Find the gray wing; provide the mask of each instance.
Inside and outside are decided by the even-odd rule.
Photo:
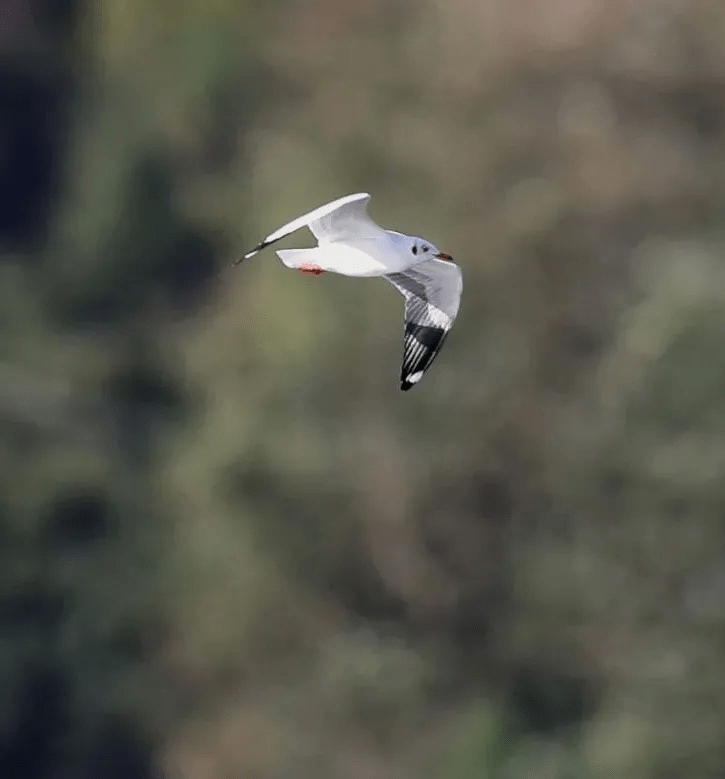
[[[386,274],[385,278],[405,296],[405,322],[404,351],[401,375],[401,390],[408,390],[420,380],[437,355],[457,315],[462,291],[462,276],[460,268],[452,262],[434,259],[420,263],[401,273]]]
[[[365,193],[359,193],[343,197],[315,209],[287,223],[269,235],[253,249],[245,255],[244,259],[251,257],[262,249],[304,227],[308,227],[320,243],[328,243],[353,238],[363,238],[372,234],[378,235],[382,230],[367,214],[366,207],[371,195]]]

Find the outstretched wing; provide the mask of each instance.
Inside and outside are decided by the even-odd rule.
[[[308,227],[321,244],[359,237],[364,237],[371,233],[379,233],[382,229],[367,216],[366,207],[371,195],[364,193],[358,193],[343,197],[321,206],[289,222],[269,235],[253,249],[244,255],[244,259],[251,257],[262,249],[303,227]]]
[[[462,290],[462,276],[460,267],[450,262],[434,259],[419,263],[402,273],[387,274],[385,278],[405,296],[405,327],[403,363],[401,373],[401,390],[406,391],[420,380],[435,358],[452,326],[458,312]]]
[[[322,207],[324,211],[310,220],[309,227],[319,243],[330,243],[343,241],[351,239],[360,239],[370,235],[377,237],[384,230],[367,215],[367,205],[370,199],[370,194],[360,193],[342,198],[326,207]],[[336,204],[335,209],[326,210]]]

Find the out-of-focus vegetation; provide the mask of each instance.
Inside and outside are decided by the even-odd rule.
[[[328,779],[714,778],[725,770],[725,231],[725,5],[707,0],[483,0],[246,2],[242,0],[99,0],[94,4],[8,0],[0,11],[0,772],[6,779]],[[415,392],[398,392],[402,301],[384,282],[289,274],[271,252],[230,271],[227,263],[285,220],[331,198],[361,190],[372,192],[371,214],[384,225],[427,236],[459,259],[466,275],[462,312],[439,360]]]

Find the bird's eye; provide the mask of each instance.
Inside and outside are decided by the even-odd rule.
[[[415,243],[412,247],[412,252],[415,256],[418,252],[418,248],[416,244]]]
[[[429,251],[429,247],[428,246],[424,246],[423,249],[424,252],[428,252]]]

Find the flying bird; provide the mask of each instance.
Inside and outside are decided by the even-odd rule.
[[[273,232],[234,264],[239,263],[303,227],[308,227],[319,243],[315,248],[275,250],[285,266],[310,275],[318,275],[326,271],[357,277],[381,276],[391,283],[405,298],[404,350],[401,374],[401,390],[406,391],[419,382],[437,355],[451,328],[458,312],[462,290],[462,273],[450,256],[425,239],[382,228],[369,217],[366,210],[371,195],[359,193],[339,198],[291,221]]]

